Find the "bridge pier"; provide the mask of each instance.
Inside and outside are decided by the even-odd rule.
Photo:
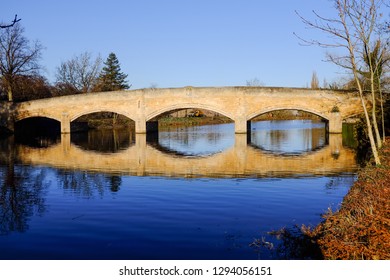
[[[146,120],[142,119],[140,120],[136,120],[135,123],[135,133],[138,134],[146,134],[147,130],[146,129]]]
[[[62,113],[61,122],[61,134],[67,134],[71,133],[70,123],[71,123],[68,113],[64,113],[66,112]]]
[[[235,124],[235,133],[238,134],[245,134],[251,130],[251,121],[248,121],[244,118],[240,117],[239,119],[234,120]]]
[[[328,120],[328,132],[332,134],[333,133],[342,133],[342,118],[338,112],[336,113],[331,113]]]

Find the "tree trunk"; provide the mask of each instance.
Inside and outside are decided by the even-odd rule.
[[[385,123],[384,108],[384,104],[383,95],[380,83],[380,80],[379,83],[379,91],[380,97],[381,113],[382,131],[382,143],[385,143],[386,136],[385,127]],[[379,81],[379,78],[378,79]]]
[[[13,95],[12,88],[10,84],[8,84],[7,87],[8,100],[9,102],[13,102]]]
[[[382,141],[378,126],[378,124],[376,116],[377,112],[376,111],[376,96],[375,91],[376,93],[375,82],[375,73],[377,69],[376,68],[374,69],[371,57],[371,53],[369,49],[366,54],[367,56],[370,73],[371,94],[372,102],[372,125],[374,129],[375,134],[376,144],[379,149],[382,147]]]
[[[369,117],[366,106],[364,104],[363,107],[365,114],[367,124],[368,136],[369,138],[372,151],[376,165],[380,165],[381,164],[376,144],[372,130],[371,121],[370,123]],[[364,103],[364,100],[362,100],[362,103]]]
[[[364,95],[363,94],[363,90],[358,77],[356,71],[354,71],[355,80],[358,86],[360,98],[362,103],[363,108],[366,121],[367,129],[371,148],[375,162],[376,165],[380,165],[381,163],[378,152],[375,139],[373,133],[371,122],[365,101]],[[353,66],[357,66],[356,65],[354,61],[354,58],[353,56],[351,60]]]
[[[376,144],[379,150],[382,146],[382,139],[379,130],[376,115],[376,106],[372,111],[372,121],[375,133],[376,139]]]

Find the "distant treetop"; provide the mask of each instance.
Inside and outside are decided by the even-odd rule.
[[[120,64],[114,52],[109,54],[108,59],[104,62],[104,66],[99,76],[97,88],[101,91],[111,91],[128,89],[131,87],[126,80],[128,75],[121,72]]]

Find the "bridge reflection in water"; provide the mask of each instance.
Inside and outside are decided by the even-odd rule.
[[[198,177],[262,177],[266,176],[279,177],[284,177],[312,175],[325,175],[349,172],[355,172],[357,168],[354,151],[342,146],[342,134],[330,134],[328,144],[317,150],[296,155],[283,155],[273,154],[247,144],[247,135],[235,134],[234,145],[223,151],[209,156],[199,157],[189,157],[174,155],[163,151],[147,143],[146,134],[136,134],[135,144],[125,149],[112,153],[103,153],[85,150],[70,142],[70,134],[61,134],[61,143],[45,148],[38,149],[25,146],[18,146],[19,160],[26,164],[51,166],[64,169],[81,170],[140,176],[147,176]]]

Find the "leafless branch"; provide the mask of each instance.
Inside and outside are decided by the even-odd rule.
[[[332,19],[323,17],[314,11],[312,11],[315,16],[316,20],[312,21],[309,20],[300,15],[296,10],[295,12],[297,15],[307,27],[314,29],[319,30],[325,33],[338,40],[342,39],[343,40],[347,39],[344,34],[342,29],[337,28],[338,25],[342,25],[342,22],[338,19]],[[294,33],[295,36],[305,45],[315,45],[326,48],[335,48],[344,47],[345,45],[338,43],[331,43],[329,42],[325,43],[314,39],[308,40],[301,37]]]
[[[13,26],[22,19],[18,19],[17,16],[17,14],[16,14],[12,22],[10,23],[12,24],[4,25],[0,25],[0,28],[9,28]]]

